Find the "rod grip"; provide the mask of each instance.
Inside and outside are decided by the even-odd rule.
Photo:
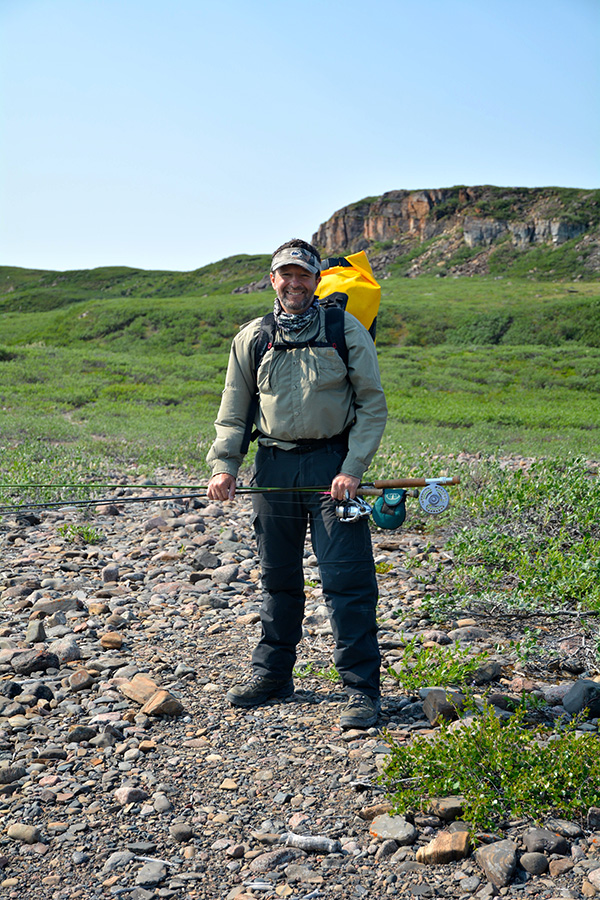
[[[375,488],[392,488],[396,487],[400,488],[411,487],[424,487],[429,484],[436,483],[444,485],[455,485],[460,483],[460,476],[453,476],[451,477],[429,478],[406,478],[377,480],[371,483]]]

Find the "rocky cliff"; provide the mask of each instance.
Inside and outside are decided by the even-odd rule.
[[[397,190],[351,204],[335,213],[313,236],[313,241],[327,256],[366,250],[376,271],[382,274],[393,265],[405,267],[404,274],[412,276],[437,270],[439,274],[478,274],[492,271],[501,258],[506,265],[535,248],[556,249],[571,241],[580,268],[572,277],[595,277],[600,271],[600,190],[584,190],[563,188],[503,188],[491,186],[456,187],[417,191]],[[491,258],[501,250],[499,260]]]

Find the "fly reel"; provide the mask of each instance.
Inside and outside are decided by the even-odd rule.
[[[424,512],[431,515],[437,515],[442,513],[448,508],[450,499],[447,491],[438,483],[432,482],[420,491],[419,496],[419,503]]]

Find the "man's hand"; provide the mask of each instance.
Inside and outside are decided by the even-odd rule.
[[[225,473],[220,473],[213,476],[210,480],[207,486],[207,497],[211,500],[234,500],[236,489],[236,480],[231,474]]]
[[[333,480],[330,491],[332,498],[338,500],[342,500],[346,498],[346,491],[348,492],[350,499],[355,499],[357,490],[360,483],[360,479],[340,472]]]

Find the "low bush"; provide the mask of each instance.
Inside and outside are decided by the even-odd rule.
[[[397,663],[387,669],[388,674],[398,681],[406,692],[418,691],[422,688],[434,686],[454,686],[461,687],[469,684],[474,674],[488,657],[488,652],[474,654],[467,648],[461,648],[458,642],[453,646],[431,648],[419,647],[420,639],[416,637],[408,642],[403,650],[402,656]]]
[[[417,737],[408,745],[400,744],[388,737],[391,753],[381,779],[397,813],[426,811],[432,799],[458,795],[463,800],[463,817],[473,830],[493,830],[508,820],[524,816],[541,819],[550,814],[581,822],[590,806],[600,804],[600,740],[596,733],[578,733],[576,720],[549,730],[543,727],[527,728],[524,720],[527,711],[522,707],[505,722],[499,719],[491,707],[485,706],[482,712],[457,724],[442,724],[434,736]]]

